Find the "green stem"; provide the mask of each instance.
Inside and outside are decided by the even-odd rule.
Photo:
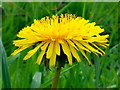
[[[84,2],[83,10],[82,15],[83,18],[85,18],[85,14],[86,6],[86,2]]]
[[[58,66],[56,72],[52,83],[52,87],[51,90],[53,90],[54,89],[55,90],[55,88],[57,89],[59,77],[60,76],[61,66]]]

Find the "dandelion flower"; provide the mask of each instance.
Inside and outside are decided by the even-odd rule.
[[[107,37],[108,39],[109,35],[100,35],[103,31],[104,33],[104,29],[101,29],[100,26],[96,26],[96,22],[90,23],[89,24],[89,20],[85,20],[84,18],[80,17],[76,17],[75,15],[69,14],[61,14],[60,16],[54,15],[52,15],[52,18],[51,18],[47,16],[38,20],[35,19],[33,24],[30,25],[32,26],[28,26],[22,29],[17,35],[17,37],[22,38],[21,40],[17,40],[13,41],[13,44],[18,47],[12,54],[13,55],[15,55],[20,52],[27,48],[31,47],[34,45],[36,45],[36,47],[28,52],[24,59],[25,60],[29,59],[32,56],[40,49],[41,51],[37,59],[37,63],[40,64],[44,55],[49,61],[50,66],[55,66],[56,64],[56,58],[62,55],[60,54],[63,53],[67,56],[67,59],[70,65],[72,65],[73,61],[72,62],[72,57],[73,57],[79,62],[81,61],[80,57],[77,52],[78,51],[80,51],[82,54],[87,60],[90,65],[91,63],[87,56],[85,52],[93,53],[97,55],[99,54],[104,56],[105,52],[97,46],[101,46],[105,48],[108,46],[107,41],[108,43]],[[64,52],[61,52],[62,51]]]

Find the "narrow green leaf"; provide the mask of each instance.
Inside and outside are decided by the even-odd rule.
[[[0,39],[0,45],[1,51],[0,49],[2,56],[2,73],[3,83],[3,87],[6,88],[11,88],[10,79],[7,65],[6,60],[6,54],[4,48],[2,44],[2,41]]]
[[[2,54],[0,52],[0,72],[2,72]],[[2,73],[0,73],[0,90],[2,89]],[[2,51],[2,48],[0,43],[0,51]]]
[[[41,85],[41,81],[42,73],[40,72],[36,72],[34,76],[33,77],[31,85],[31,88],[37,88]]]
[[[93,61],[95,61],[95,65],[96,77],[96,88],[99,88],[99,84],[100,74],[100,61],[99,56],[95,56],[96,60]]]
[[[11,66],[13,62],[19,57],[20,57],[20,53],[16,54],[16,55],[11,57],[11,56],[7,58],[7,62],[9,68],[10,64]]]
[[[58,15],[60,14],[68,8],[72,3],[71,1],[70,3],[69,3],[66,5],[60,10],[55,14],[59,14]]]
[[[86,2],[84,2],[83,10],[82,15],[83,18],[85,18],[85,14],[86,6]]]

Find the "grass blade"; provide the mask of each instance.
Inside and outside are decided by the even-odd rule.
[[[40,72],[36,72],[34,76],[33,77],[32,81],[31,88],[37,88],[41,85],[41,81],[42,73]]]
[[[82,15],[83,18],[85,18],[85,14],[86,6],[86,2],[84,2],[83,10]]]
[[[2,41],[0,41],[0,45],[2,57],[2,73],[3,83],[3,87],[6,88],[11,88],[10,79],[7,65],[6,60],[6,54],[4,48],[2,44]]]
[[[2,89],[2,73],[0,73],[0,90]],[[2,61],[0,61],[0,72],[2,72]],[[0,57],[1,59],[1,54]]]
[[[72,3],[71,1],[70,3],[69,3],[56,13],[58,16],[60,14],[68,8]]]
[[[99,88],[99,84],[100,72],[100,60],[98,56],[94,56],[96,57],[95,64],[96,77],[96,88]]]

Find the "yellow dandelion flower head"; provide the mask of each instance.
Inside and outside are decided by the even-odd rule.
[[[61,14],[60,16],[54,15],[52,15],[52,18],[51,18],[47,16],[38,20],[34,20],[34,23],[22,29],[17,35],[17,37],[22,38],[21,40],[17,40],[13,41],[13,44],[19,48],[15,50],[12,54],[13,55],[14,55],[22,51],[27,48],[32,47],[32,46],[37,44],[37,45],[34,49],[30,50],[26,56],[24,57],[24,61],[25,60],[29,59],[32,55],[36,53],[39,48],[41,51],[37,59],[37,63],[40,64],[44,55],[49,61],[50,66],[55,66],[56,64],[56,57],[59,57],[63,52],[67,57],[67,59],[69,63],[69,65],[72,65],[73,61],[72,62],[72,57],[73,57],[79,62],[81,61],[80,57],[77,52],[78,51],[80,51],[84,57],[88,60],[89,64],[91,63],[87,56],[85,52],[89,52],[90,53],[92,52],[97,55],[100,54],[100,55],[104,55],[105,53],[103,50],[98,47],[99,46],[105,47],[105,48],[109,45],[107,44],[108,40],[107,39],[109,35],[100,35],[100,33],[104,32],[104,29],[101,29],[100,26],[96,26],[96,22],[90,23],[89,24],[89,20],[85,20],[84,18],[80,17],[76,17],[75,15],[69,14]]]

